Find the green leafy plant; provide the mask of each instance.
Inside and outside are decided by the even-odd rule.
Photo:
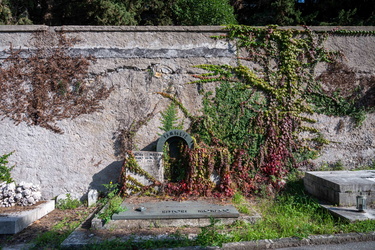
[[[126,208],[123,208],[121,205],[123,201],[123,197],[117,195],[107,200],[109,201],[107,203],[107,204],[102,212],[98,214],[98,218],[102,219],[104,223],[106,223],[112,219],[112,215],[123,211],[126,211]]]
[[[339,51],[332,51],[324,48],[324,42],[331,34],[342,34],[338,31],[326,32],[314,32],[307,27],[303,30],[291,29],[282,29],[272,25],[264,28],[230,25],[227,29],[227,35],[215,37],[234,40],[238,49],[238,65],[201,65],[195,66],[209,72],[193,76],[199,79],[190,83],[202,85],[203,101],[202,116],[192,116],[175,97],[165,93],[159,93],[176,104],[191,121],[190,133],[197,139],[196,148],[185,151],[183,166],[187,170],[184,178],[175,183],[169,183],[165,186],[168,193],[178,195],[231,196],[239,191],[246,196],[256,193],[272,194],[279,191],[285,186],[287,174],[297,167],[310,164],[309,160],[317,157],[322,147],[330,142],[316,129],[310,126],[316,121],[306,116],[315,112],[336,115],[352,115],[360,124],[365,117],[365,109],[360,108],[360,100],[355,93],[348,92],[345,97],[339,92],[324,92],[319,81],[328,77],[322,74],[322,79],[316,79],[314,72],[317,63],[325,63],[338,72],[334,82],[337,86],[341,77],[341,71],[347,72],[345,67],[336,62],[343,56]],[[204,83],[215,82],[217,86],[214,92],[204,92]],[[215,183],[210,179],[212,175],[219,176],[220,184]],[[247,61],[255,64],[254,69],[247,67]],[[352,80],[354,72],[350,72],[346,77]],[[300,136],[303,131],[304,137]]]
[[[119,184],[117,183],[113,183],[112,181],[108,184],[104,184],[102,185],[106,188],[105,197],[106,199],[110,199],[116,196],[119,192]]]
[[[112,219],[112,215],[126,210],[127,209],[121,206],[123,199],[119,194],[118,184],[110,182],[109,184],[103,184],[103,185],[107,190],[106,195],[101,201],[102,204],[105,204],[103,210],[98,214],[98,218],[102,219],[103,222],[106,223]]]
[[[182,120],[179,124],[178,121],[178,110],[176,104],[173,102],[170,103],[170,104],[164,112],[161,112],[162,120],[161,118],[162,127],[158,127],[163,131],[166,132],[175,129],[182,129],[183,127],[183,122]]]
[[[15,182],[11,176],[11,170],[15,167],[13,166],[9,167],[7,166],[8,162],[7,158],[11,155],[12,155],[13,152],[11,152],[11,153],[0,156],[0,181],[4,181],[7,183]]]
[[[232,200],[232,201],[234,205],[238,210],[241,213],[248,214],[248,215],[252,213],[250,209],[250,205],[248,201],[246,199],[241,193],[237,192],[233,195]]]
[[[70,196],[72,195],[68,193],[67,195],[66,193],[66,199],[61,199],[57,202],[56,207],[59,209],[63,210],[70,209],[74,209],[82,205],[82,204],[79,199],[74,199]]]

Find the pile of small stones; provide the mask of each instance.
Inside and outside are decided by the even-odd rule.
[[[22,206],[28,206],[33,205],[39,201],[40,201],[41,197],[40,187],[31,183],[22,182],[17,185],[14,182],[10,183],[2,182],[0,185],[0,207],[9,207],[17,205]]]

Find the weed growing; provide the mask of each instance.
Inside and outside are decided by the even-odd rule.
[[[84,212],[79,216],[80,218],[81,219],[72,221],[72,218],[67,217],[55,225],[53,227],[51,230],[44,233],[38,236],[33,242],[33,247],[29,249],[57,249],[59,248],[61,244],[83,220],[85,218],[86,212]]]
[[[274,200],[267,199],[263,198],[258,200],[258,210],[262,215],[262,219],[253,225],[247,224],[241,224],[241,227],[232,228],[230,235],[226,238],[231,242],[257,240],[264,239],[273,239],[287,237],[294,237],[305,238],[310,235],[343,233],[356,232],[369,232],[374,230],[375,226],[375,221],[371,220],[352,223],[334,218],[329,212],[321,207],[316,200],[307,195],[304,191],[302,180],[301,178],[289,177],[290,179],[286,189],[276,196]]]
[[[101,203],[105,206],[102,212],[98,214],[98,218],[100,218],[105,223],[106,223],[111,220],[113,214],[121,212],[126,210],[125,208],[121,207],[121,205],[123,201],[123,199],[119,194],[118,184],[115,184],[111,182],[108,184],[102,184],[107,188],[107,192],[106,197],[101,200]]]
[[[234,194],[232,198],[232,201],[234,205],[240,213],[246,214],[250,215],[252,213],[250,209],[250,205],[248,201],[246,199],[241,193],[238,192]]]
[[[78,199],[73,199],[70,194],[67,194],[66,197],[67,197],[66,199],[62,199],[57,202],[56,207],[59,209],[63,210],[70,209],[74,209],[78,207],[82,204]]]

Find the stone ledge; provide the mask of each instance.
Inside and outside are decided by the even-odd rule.
[[[55,209],[55,200],[50,200],[39,205],[34,209],[20,212],[3,215],[0,216],[0,234],[15,234],[19,232],[31,224],[35,221],[39,219]]]
[[[104,229],[125,229],[138,228],[161,227],[185,227],[183,226],[192,227],[203,227],[208,226],[212,224],[210,218],[188,219],[159,219],[137,220],[112,220],[105,224],[98,218],[94,218],[91,223],[91,228],[95,230]],[[228,225],[232,224],[237,221],[241,221],[249,223],[254,223],[262,217],[258,215],[250,216],[245,215],[241,215],[237,218],[218,218],[218,222],[217,225]]]
[[[341,217],[339,218],[345,219],[351,222],[369,220],[375,220],[375,210],[373,209],[366,209],[365,212],[359,212],[354,206],[348,207],[339,207],[331,205],[321,204],[321,206],[328,210],[328,211],[336,217]]]
[[[296,247],[316,245],[321,245],[336,244],[352,242],[371,241],[375,241],[375,232],[371,232],[369,233],[351,233],[332,235],[315,235],[302,239],[295,237],[284,238],[278,239],[269,239],[254,241],[241,242],[231,243],[227,243],[223,244],[222,249],[234,250],[251,249],[273,249],[291,247]]]
[[[45,30],[50,30],[58,32],[64,31],[65,32],[206,32],[221,33],[225,32],[225,26],[84,26],[86,25],[78,26],[57,26],[35,25],[0,25],[0,32],[31,32]],[[375,26],[309,26],[310,29],[314,31],[330,31],[336,29],[352,31],[375,31]],[[305,29],[301,26],[280,26],[279,29],[293,29],[302,30]],[[260,29],[266,26],[259,26]]]

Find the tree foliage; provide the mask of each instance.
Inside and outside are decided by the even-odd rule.
[[[229,4],[228,0],[177,0],[174,9],[177,16],[178,24],[183,25],[223,25],[236,24],[237,22],[234,15],[234,11],[233,7]]]
[[[216,25],[237,23],[248,25],[267,25],[271,24],[284,25],[375,25],[375,6],[371,0],[359,0],[355,1],[349,0],[336,1],[332,0],[307,0],[303,1],[293,0],[167,0],[75,0],[40,0],[36,1],[24,0],[1,0],[0,5],[0,24],[36,24],[59,25]]]

